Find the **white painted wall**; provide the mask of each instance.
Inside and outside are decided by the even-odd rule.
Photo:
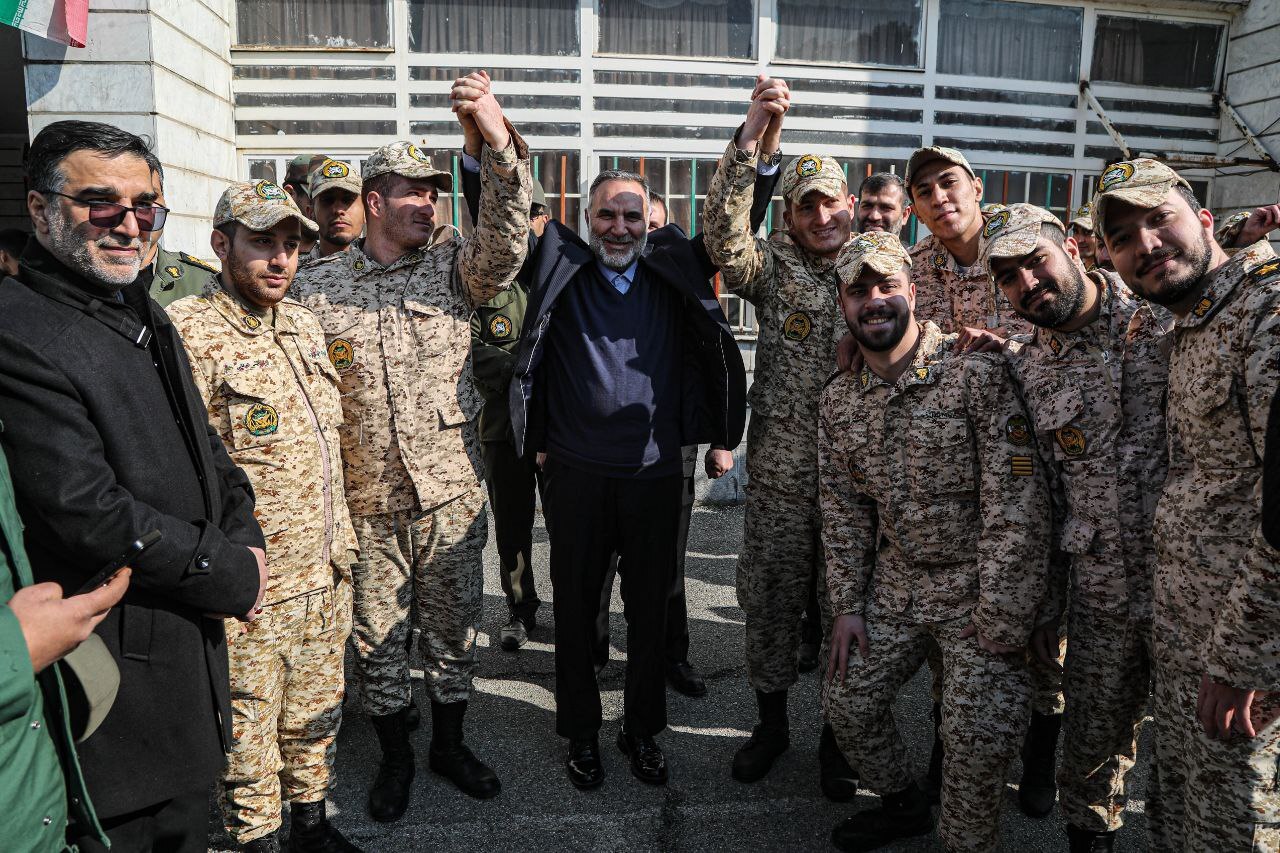
[[[166,202],[172,210],[162,239],[165,247],[208,257],[211,217],[219,195],[237,171],[231,91],[230,28],[233,0],[92,0],[86,48],[69,48],[31,36],[24,36],[29,133],[33,136],[48,123],[71,118],[108,122],[152,139],[166,176]]]

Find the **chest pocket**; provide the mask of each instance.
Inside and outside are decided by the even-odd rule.
[[[1083,396],[1077,388],[1065,385],[1037,395],[1034,417],[1036,429],[1052,447],[1056,461],[1067,463],[1088,456],[1090,440],[1088,425],[1082,422],[1085,406]]]
[[[1214,469],[1248,468],[1258,464],[1246,416],[1242,408],[1234,377],[1229,370],[1215,368],[1193,379],[1181,395],[1182,410],[1185,414],[1180,425],[1185,448],[1201,468]]]
[[[224,377],[225,401],[233,449],[242,450],[269,445],[294,437],[299,427],[287,418],[282,418],[282,408],[286,402],[282,385],[265,371],[248,371]]]
[[[403,304],[410,327],[409,332],[412,336],[415,349],[420,363],[444,354],[450,350],[459,321],[443,308],[421,297],[405,297]],[[469,329],[467,339],[469,343]]]
[[[934,496],[971,492],[976,488],[972,442],[967,419],[944,417],[913,418],[908,430],[906,451],[909,455],[907,465],[912,495],[918,499]]]

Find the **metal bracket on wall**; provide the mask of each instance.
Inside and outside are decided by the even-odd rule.
[[[1259,156],[1262,162],[1253,161],[1255,165],[1267,165],[1272,171],[1280,171],[1280,166],[1272,154],[1257,137],[1249,127],[1243,118],[1225,96],[1217,93],[1215,100],[1222,115],[1232,122],[1241,133],[1243,138]]]
[[[1092,92],[1089,81],[1081,80],[1079,86],[1081,94],[1096,115],[1115,145],[1122,153],[1125,160],[1133,159],[1133,155],[1123,136],[1110,120],[1105,111]]]

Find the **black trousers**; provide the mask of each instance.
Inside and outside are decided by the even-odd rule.
[[[688,663],[690,646],[685,585],[685,568],[687,545],[695,496],[694,476],[683,478],[679,525],[676,544],[676,570],[668,597],[667,616],[664,649],[666,664]],[[610,635],[610,607],[613,584],[617,569],[617,554],[611,561],[608,575],[602,588],[601,607],[597,620],[597,650],[595,656],[598,668],[608,662]]]
[[[675,569],[676,541],[679,527],[681,474],[649,479],[612,478],[572,468],[548,458],[545,468],[544,510],[549,534],[555,622],[557,733],[568,738],[592,737],[602,725],[602,711],[594,664],[601,596],[613,554],[618,554],[624,615],[627,623],[627,666],[624,693],[624,729],[636,736],[655,735],[667,726],[664,653],[667,604]]]
[[[111,843],[110,853],[204,853],[208,848],[209,789],[201,789],[136,811],[99,820]],[[69,839],[83,853],[107,853],[108,848],[90,836]]]
[[[540,603],[536,589],[532,563],[532,533],[536,503],[535,492],[542,492],[543,475],[536,465],[532,454],[526,459],[519,458],[512,443],[505,441],[489,441],[481,444],[489,500],[494,519],[495,537],[500,564],[501,583],[511,615],[522,620],[530,628]]]

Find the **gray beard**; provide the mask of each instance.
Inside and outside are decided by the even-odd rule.
[[[51,209],[45,220],[49,228],[49,250],[68,267],[78,274],[113,294],[118,292],[137,278],[141,265],[141,254],[136,255],[131,264],[106,264],[95,259],[89,249],[89,245],[57,214],[56,209]],[[108,235],[95,242],[100,245],[120,245],[118,241]]]
[[[590,248],[601,264],[610,269],[619,272],[625,271],[642,253],[647,243],[647,231],[630,248],[624,255],[617,255],[606,252],[602,237],[593,233],[589,239]]]

